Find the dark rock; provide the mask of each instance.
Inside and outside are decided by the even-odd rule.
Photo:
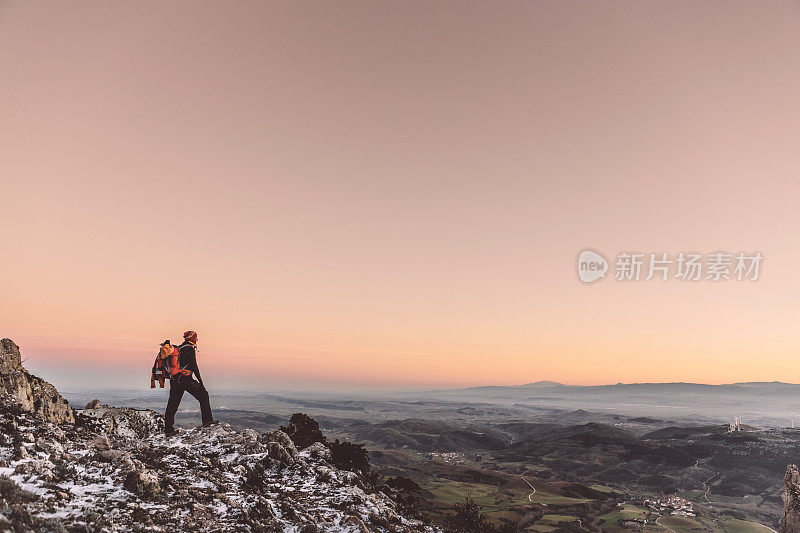
[[[105,462],[113,462],[118,460],[125,455],[127,455],[123,451],[115,449],[111,449],[99,451],[95,456],[98,461]]]
[[[785,490],[782,496],[784,504],[784,516],[779,531],[782,533],[800,533],[800,473],[796,465],[789,464],[784,479]]]

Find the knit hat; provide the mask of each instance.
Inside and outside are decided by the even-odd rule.
[[[183,333],[184,339],[185,339],[193,343],[197,343],[197,333],[193,331],[190,330]]]

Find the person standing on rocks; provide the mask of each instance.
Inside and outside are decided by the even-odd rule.
[[[184,342],[178,346],[179,356],[170,360],[170,393],[165,415],[165,432],[167,436],[175,435],[174,418],[184,393],[187,392],[196,398],[200,404],[203,427],[217,423],[213,419],[210,404],[209,395],[203,384],[199,371],[196,359],[197,343],[197,332],[187,330],[184,334]]]

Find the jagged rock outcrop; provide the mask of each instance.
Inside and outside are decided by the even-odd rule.
[[[394,500],[356,473],[337,469],[331,462],[331,452],[319,443],[298,452],[293,441],[281,430],[259,433],[251,429],[236,432],[226,423],[182,431],[170,439],[163,434],[163,417],[153,411],[110,407],[95,402],[74,413],[73,423],[54,424],[51,411],[31,410],[7,396],[0,398],[0,531],[216,531],[308,533],[331,532],[435,532],[439,530],[403,516]]]
[[[116,408],[105,406],[88,408],[77,412],[86,419],[91,419],[95,429],[100,432],[142,439],[163,429],[163,417],[149,410],[139,410],[127,408]]]
[[[788,465],[784,480],[785,489],[782,497],[784,504],[784,514],[779,531],[782,533],[800,533],[800,472],[795,464]]]
[[[22,366],[21,355],[18,346],[9,339],[5,338],[0,341],[0,390],[12,396],[22,409],[40,414],[47,420],[56,424],[75,422],[74,412],[67,401],[58,392],[54,386],[40,378],[32,375]]]

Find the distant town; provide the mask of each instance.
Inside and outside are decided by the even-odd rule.
[[[644,506],[660,513],[667,512],[672,515],[679,516],[687,516],[692,517],[696,515],[691,502],[683,498],[674,495],[671,495],[654,500],[648,499],[644,500]]]
[[[437,460],[442,461],[448,463],[463,463],[465,459],[464,453],[460,452],[429,452],[424,455],[426,459],[433,460]]]

